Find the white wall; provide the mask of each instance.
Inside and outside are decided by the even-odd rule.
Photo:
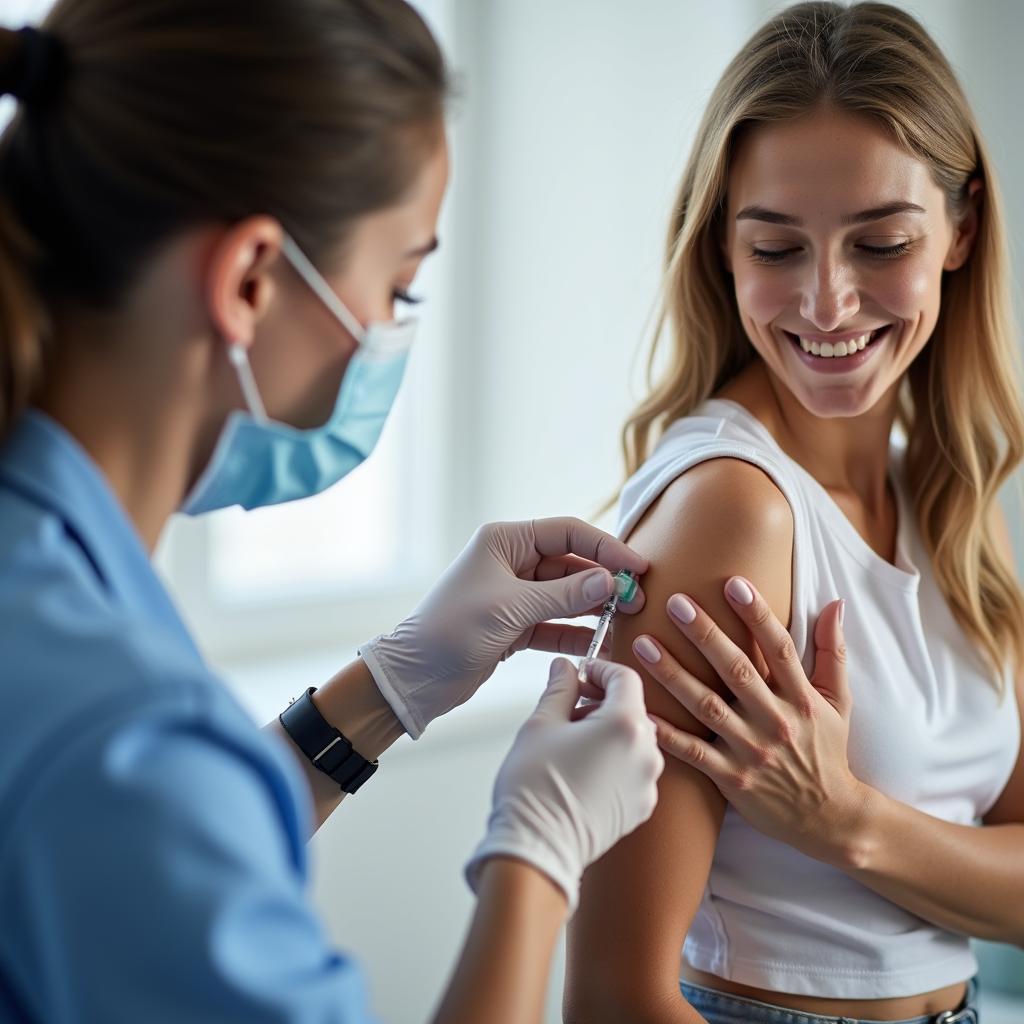
[[[754,3],[599,2],[523,0],[458,5],[456,45],[466,73],[467,143],[455,157],[460,223],[457,284],[464,303],[458,328],[467,345],[462,399],[465,455],[475,471],[473,503],[478,519],[589,512],[620,480],[618,432],[639,391],[629,392],[638,346],[654,301],[669,207],[689,143],[717,75],[759,18]]]

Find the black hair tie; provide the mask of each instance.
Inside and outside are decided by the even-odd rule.
[[[60,83],[64,67],[64,49],[54,34],[27,25],[16,32],[19,39],[6,75],[5,91],[27,106],[37,106],[52,97]]]

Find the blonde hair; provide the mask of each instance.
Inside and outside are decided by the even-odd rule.
[[[713,93],[683,175],[670,224],[661,304],[646,370],[650,392],[627,420],[622,437],[627,477],[637,471],[669,423],[690,413],[757,357],[743,330],[720,255],[719,238],[731,150],[743,125],[790,120],[823,107],[870,117],[885,126],[905,149],[928,164],[955,221],[965,212],[969,181],[979,178],[984,184],[978,233],[971,256],[959,270],[945,273],[940,314],[930,342],[908,370],[897,419],[907,433],[906,481],[939,587],[960,624],[1001,678],[1005,669],[1024,666],[1024,596],[995,546],[990,519],[1001,486],[1024,454],[1024,413],[1017,395],[1018,359],[1012,328],[1002,207],[995,177],[970,107],[947,60],[919,23],[907,13],[887,4],[807,2],[785,9],[759,30],[729,65]],[[656,380],[654,365],[666,339],[670,342],[665,365]]]

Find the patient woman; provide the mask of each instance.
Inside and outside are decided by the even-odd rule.
[[[996,495],[1024,448],[1008,297],[1003,215],[992,167],[967,102],[946,59],[912,16],[885,4],[804,3],[781,12],[745,45],[714,90],[681,184],[669,231],[660,377],[624,430],[629,478],[621,495],[620,534],[651,560],[645,612],[616,623],[612,657],[646,669],[649,710],[701,737],[740,707],[705,699],[695,720],[658,681],[674,665],[728,698],[757,682],[740,654],[716,673],[699,648],[734,643],[763,671],[749,628],[722,587],[736,573],[748,578],[789,633],[802,680],[843,623],[836,603],[814,630],[819,610],[843,596],[852,707],[796,696],[789,718],[752,715],[730,742],[747,753],[746,770],[732,772],[733,807],[704,771],[679,759],[663,775],[657,813],[589,870],[570,936],[565,1011],[567,1021],[659,1024],[764,1022],[975,1021],[971,935],[1024,945],[1024,779],[1019,718],[1024,608]],[[766,697],[783,702],[784,680],[770,678]]]

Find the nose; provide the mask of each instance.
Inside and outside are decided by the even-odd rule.
[[[800,315],[822,332],[828,332],[837,329],[859,311],[859,294],[849,269],[841,262],[822,257],[817,261],[811,270],[802,290],[800,305]]]

